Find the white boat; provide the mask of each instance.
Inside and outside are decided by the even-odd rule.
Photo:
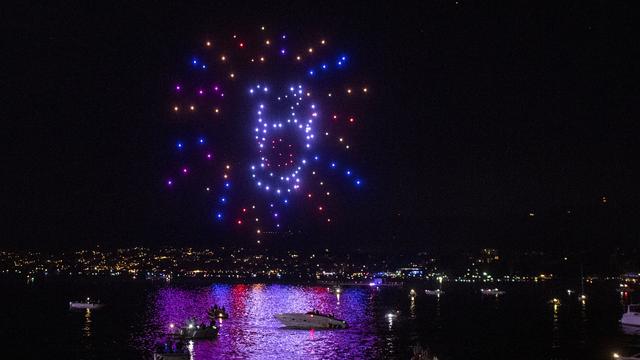
[[[434,296],[438,296],[438,297],[445,293],[445,292],[439,289],[432,290],[428,289],[426,291],[425,289],[425,294],[428,295]]]
[[[627,311],[623,314],[621,320],[620,318],[620,323],[623,325],[636,326],[640,326],[640,304],[627,305]]]
[[[322,314],[316,311],[304,313],[286,313],[273,315],[277,319],[287,327],[299,329],[343,329],[347,328],[347,323],[343,320],[337,319],[331,315]]]
[[[100,308],[104,305],[98,301],[91,301],[89,297],[84,301],[70,301],[69,304],[70,309],[95,309]]]
[[[481,289],[480,291],[482,295],[492,295],[496,296],[503,295],[507,292],[505,291],[497,289],[499,288],[494,288],[492,289]]]

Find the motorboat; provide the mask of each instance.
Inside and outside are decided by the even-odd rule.
[[[191,356],[189,349],[180,342],[178,342],[174,345],[171,341],[169,341],[162,344],[157,344],[153,356],[153,360],[190,360]]]
[[[98,301],[92,301],[88,296],[85,301],[70,301],[69,304],[70,309],[97,309],[103,307],[103,304]]]
[[[503,295],[507,292],[505,291],[497,289],[499,288],[494,288],[492,289],[481,289],[480,291],[482,295],[491,295],[496,296]]]
[[[640,360],[640,353],[628,356],[624,356],[620,355],[617,353],[613,353],[612,357],[613,359],[626,360]]]
[[[348,327],[346,321],[338,319],[331,315],[323,314],[315,311],[304,313],[286,313],[273,315],[288,328],[305,329],[344,329]]]
[[[419,345],[417,345],[412,347],[412,355],[411,360],[438,360],[437,356],[432,356],[432,355],[428,349],[424,349]]]
[[[202,323],[198,325],[194,319],[189,319],[184,326],[176,329],[171,323],[170,328],[175,329],[173,333],[169,334],[172,336],[184,340],[202,340],[213,339],[217,337],[218,333],[218,329],[212,322],[208,325]]]
[[[434,296],[438,296],[438,297],[445,293],[445,292],[439,289],[431,290],[431,289],[424,290],[426,295]]]
[[[617,289],[618,292],[623,293],[629,293],[635,291],[635,289],[628,286],[630,285],[626,284],[620,284]]]
[[[218,319],[226,319],[230,316],[229,315],[224,308],[220,308],[216,306],[213,307],[207,310],[207,314],[209,318],[209,319],[213,320]]]
[[[554,305],[560,305],[561,303],[560,299],[556,298],[554,298],[550,300],[549,299],[548,303]]]
[[[627,306],[627,311],[623,314],[621,320],[620,318],[620,323],[623,325],[636,326],[640,326],[640,304],[633,304]]]

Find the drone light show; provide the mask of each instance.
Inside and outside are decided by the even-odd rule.
[[[347,197],[354,192],[361,191],[366,182],[350,154],[359,148],[353,141],[365,122],[362,118],[367,99],[372,89],[355,74],[353,61],[347,53],[333,47],[330,40],[322,37],[300,39],[259,26],[248,35],[232,34],[202,39],[185,59],[171,85],[168,108],[174,130],[172,144],[173,159],[164,182],[167,190],[175,193],[194,192],[203,197],[209,209],[211,221],[258,234],[288,230],[301,216],[328,226],[346,216],[333,207],[335,196]]]

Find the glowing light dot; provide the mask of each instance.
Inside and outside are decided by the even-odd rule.
[[[226,56],[222,55],[221,58],[222,61],[226,61]]]
[[[235,76],[235,74],[234,73],[230,73],[229,77],[230,75],[230,78],[234,78]]]
[[[167,185],[171,186],[173,183],[173,181],[172,180],[168,180],[167,183]]]
[[[190,108],[191,111],[194,111],[195,110],[195,106],[191,105]]]
[[[210,41],[207,41],[206,44],[207,47],[210,47],[212,45]]]
[[[367,87],[363,88],[363,92],[365,92],[365,93],[369,90],[366,88]]]
[[[264,31],[265,30],[265,26],[261,26],[261,30]]]
[[[308,51],[309,53],[313,53],[313,48],[309,48]]]
[[[188,169],[187,168],[183,168],[182,171],[185,175],[188,171]]]
[[[237,220],[237,224],[240,225],[242,224],[242,221],[241,220]]]
[[[320,41],[320,42],[323,46],[326,42],[324,39]]]
[[[256,231],[257,234],[260,234],[261,232],[260,228],[259,230],[258,228]]]
[[[265,43],[266,45],[270,45],[270,41],[268,40],[266,40]]]
[[[298,55],[296,58],[297,61],[300,61],[301,59],[300,55],[299,57]]]
[[[331,218],[327,218],[327,222],[331,222]]]
[[[176,106],[173,108],[175,112],[176,112],[180,109]]]
[[[226,167],[226,169],[230,169],[230,165],[226,165],[225,169]]]
[[[349,122],[353,123],[355,120],[353,117],[350,117],[349,120]]]
[[[239,47],[243,48],[244,47],[244,43],[240,42],[242,43],[239,43]]]
[[[265,58],[264,57],[260,57],[260,61],[263,62],[265,61]]]
[[[347,93],[350,94],[351,94],[352,90],[349,88],[348,90],[347,88]]]
[[[215,108],[214,111],[215,113],[219,113],[219,108]]]

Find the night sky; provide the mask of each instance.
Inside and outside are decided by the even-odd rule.
[[[367,180],[367,187],[356,193],[343,192],[338,220],[330,227],[311,224],[298,229],[289,239],[271,239],[301,246],[337,246],[373,248],[452,250],[493,246],[504,248],[565,250],[583,246],[593,248],[638,245],[640,237],[638,113],[640,54],[633,8],[623,3],[595,2],[488,4],[481,2],[430,1],[419,5],[354,5],[294,2],[259,6],[236,2],[206,2],[188,5],[162,1],[141,5],[106,2],[99,6],[13,5],[6,22],[5,68],[4,163],[2,197],[6,213],[2,244],[11,247],[56,248],[166,244],[208,246],[231,243],[254,244],[256,239],[213,224],[210,204],[167,195],[163,182],[175,137],[167,108],[171,81],[196,43],[208,35],[252,31],[262,25],[293,33],[317,34],[340,42],[369,81],[372,92],[366,112],[366,125],[359,134],[358,165]]]

